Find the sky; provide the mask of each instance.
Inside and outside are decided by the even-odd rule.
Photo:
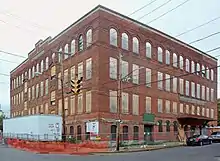
[[[195,0],[189,0],[180,7],[151,23],[148,23],[152,20],[183,3],[187,0],[134,0],[94,0],[90,1],[62,0],[46,0],[48,1],[42,0],[1,0],[0,11],[0,49],[9,52],[21,55],[27,57],[27,54],[33,49],[36,42],[49,36],[55,36],[71,24],[95,7],[100,4],[125,15],[128,16],[133,12],[138,9],[153,1],[153,3],[132,15],[130,17],[175,37],[176,35],[202,24],[220,16],[219,8],[220,4],[220,0],[211,0],[207,1]],[[208,24],[193,31],[176,38],[188,43],[216,32],[220,32],[220,17],[219,19]],[[10,102],[10,80],[8,76],[0,75],[0,103],[2,108],[6,114],[9,112]],[[0,53],[0,59],[4,59],[12,62],[0,61],[0,73],[9,75],[11,70],[21,63],[25,59]],[[220,46],[220,34],[216,34],[216,35],[191,45],[203,51],[207,51]],[[216,51],[208,54],[215,56],[220,55],[220,50],[216,50]],[[157,10],[157,8],[165,3],[167,4]],[[220,98],[220,89],[218,86],[218,95]]]

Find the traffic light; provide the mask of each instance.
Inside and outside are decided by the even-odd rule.
[[[83,77],[82,77],[79,79],[71,80],[71,87],[72,87],[71,91],[74,95],[78,95],[81,91]]]

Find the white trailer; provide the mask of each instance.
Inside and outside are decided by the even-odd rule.
[[[62,138],[62,117],[57,115],[29,115],[31,116],[27,116],[12,118],[3,120],[3,137],[10,138],[16,138],[28,140],[52,141],[57,140],[61,140]]]

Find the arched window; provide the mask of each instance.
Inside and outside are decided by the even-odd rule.
[[[113,28],[111,28],[110,31],[110,44],[114,46],[117,46],[117,31]]]
[[[64,59],[67,59],[68,58],[68,54],[65,53],[69,53],[68,46],[68,44],[66,44],[64,48]]]
[[[163,51],[161,47],[158,47],[157,56],[158,56],[158,60],[159,62],[163,62]]]
[[[158,132],[163,132],[163,129],[162,120],[159,120],[158,123]]]
[[[166,132],[170,132],[170,121],[168,119],[166,122]]]
[[[77,127],[77,140],[81,140],[81,126],[79,124]]]
[[[191,61],[191,73],[195,73],[195,65],[194,61]]]
[[[179,61],[180,70],[181,69],[183,69],[184,64],[184,60],[182,56],[180,56]]]
[[[29,69],[28,74],[28,78],[31,79],[31,69]]]
[[[152,53],[151,44],[148,42],[146,42],[146,57],[151,58],[152,57]]]
[[[206,77],[208,80],[210,76],[209,73],[209,69],[210,68],[206,67]]]
[[[32,79],[35,75],[35,66],[33,66],[32,69]]]
[[[123,49],[128,50],[128,35],[126,33],[122,33],[122,44],[121,44]]]
[[[173,124],[174,128],[174,132],[177,133],[178,131],[178,125],[177,121],[174,121]]]
[[[49,66],[49,57],[46,57],[45,64],[45,70],[48,70]]]
[[[139,138],[139,127],[138,126],[134,126],[133,129],[133,140],[138,140]]]
[[[139,53],[139,42],[137,38],[135,37],[133,37],[133,52],[135,53]]]
[[[39,72],[39,64],[37,64],[36,67],[36,72]]]
[[[55,62],[55,53],[53,53],[52,56],[52,61]]]
[[[80,35],[78,41],[78,50],[79,52],[83,50],[83,37],[84,36]]]
[[[71,54],[74,55],[76,51],[75,46],[76,48],[75,40],[74,38],[71,42]]]
[[[198,62],[196,65],[196,69],[197,75],[200,75],[200,69],[201,71],[200,67],[200,64]]]
[[[128,140],[128,126],[124,125],[126,126],[123,126],[123,141]]]
[[[74,134],[74,127],[72,126],[70,126],[70,135],[73,136]]]
[[[190,64],[189,59],[186,59],[186,63],[185,61],[186,67],[186,71],[189,72],[190,72]]]
[[[202,65],[202,71],[201,69],[202,73],[202,77],[205,77],[206,76],[206,72],[205,67],[206,66]]]
[[[116,134],[117,126],[115,125],[111,125],[111,139],[114,140],[116,139]]]
[[[42,73],[44,70],[44,63],[42,59],[41,61],[41,69],[40,69]]]
[[[92,46],[92,29],[89,29],[86,34],[86,38],[87,46],[88,48],[91,44]]]
[[[166,64],[170,64],[170,53],[167,49],[165,53],[166,53]]]
[[[211,79],[213,82],[214,78],[214,72],[212,68],[211,70]]]
[[[58,53],[58,62],[61,62],[61,58],[62,54]],[[59,52],[62,52],[62,48],[61,49],[60,47]]]
[[[175,53],[173,53],[173,67],[178,67],[178,61],[177,54]]]

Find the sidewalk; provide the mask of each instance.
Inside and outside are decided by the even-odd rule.
[[[119,152],[118,152],[114,150],[108,152],[104,152],[90,153],[93,155],[111,155],[119,153],[138,152],[150,151],[162,149],[171,148],[178,147],[186,145],[185,144],[181,142],[169,142],[165,143],[157,145],[145,145],[133,147],[124,148],[122,147]]]

